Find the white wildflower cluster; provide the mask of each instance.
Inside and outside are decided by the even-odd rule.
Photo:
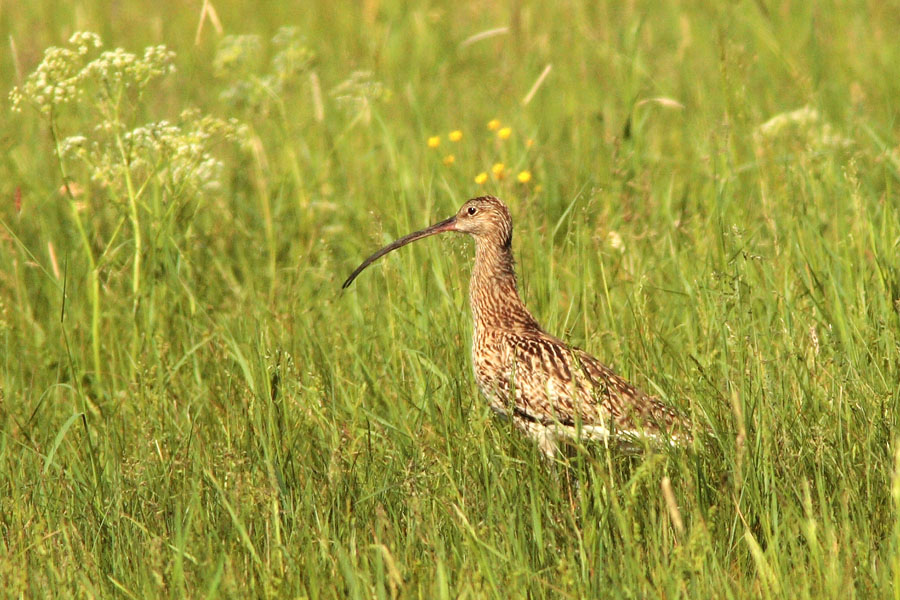
[[[170,200],[186,194],[208,192],[219,187],[223,165],[211,152],[216,141],[232,140],[244,144],[249,137],[244,126],[233,120],[225,121],[202,115],[197,111],[187,111],[175,122],[162,120],[135,127],[130,118],[141,111],[130,105],[140,101],[149,83],[174,71],[174,54],[164,46],[152,46],[137,54],[118,49],[103,51],[100,37],[90,32],[79,32],[70,37],[67,47],[47,49],[42,61],[26,79],[22,87],[12,91],[13,109],[18,111],[24,103],[30,103],[50,119],[55,131],[60,127],[57,108],[66,103],[79,104],[79,114],[83,132],[61,139],[58,148],[60,161],[72,161],[74,178],[79,176],[78,169],[116,200],[133,202],[150,185],[164,189],[166,197]]]
[[[26,103],[31,104],[42,113],[49,114],[54,108],[75,100],[81,95],[82,68],[84,61],[84,56],[69,48],[50,47],[45,51],[43,59],[34,72],[29,75],[21,87],[16,87],[9,93],[13,111],[20,112]]]
[[[225,77],[236,73],[243,74],[257,66],[262,50],[260,35],[227,35],[219,42],[213,64],[215,74],[219,77]]]
[[[211,154],[211,148],[217,141],[226,139],[235,140],[246,137],[245,129],[234,120],[226,121],[207,116],[200,118],[194,111],[183,113],[180,125],[172,124],[166,121],[160,121],[136,128],[126,135],[126,142],[135,159],[131,168],[145,170],[144,175],[158,174],[172,195],[180,195],[185,192],[196,193],[209,193],[220,188],[223,163]]]
[[[46,50],[42,61],[26,79],[23,85],[12,90],[10,97],[13,111],[21,111],[23,105],[27,103],[32,105],[43,114],[49,115],[62,105],[83,100],[86,87],[95,86],[101,92],[99,97],[108,103],[114,102],[123,90],[131,88],[141,90],[153,79],[172,72],[174,54],[163,46],[148,47],[142,57],[119,49],[104,52],[90,61],[90,54],[102,47],[102,40],[96,34],[89,32],[77,32],[69,38],[67,47],[51,47]]]
[[[853,145],[853,140],[842,135],[829,123],[825,120],[817,110],[809,106],[778,114],[759,126],[753,134],[758,144],[770,143],[775,140],[781,140],[792,137],[807,145],[811,150],[838,149],[846,149]]]
[[[348,78],[332,89],[331,95],[340,107],[355,117],[360,117],[368,122],[371,112],[371,107],[374,101],[386,99],[390,96],[383,84],[373,78],[373,74],[369,71],[354,71]]]
[[[625,253],[625,245],[623,240],[621,236],[618,232],[614,230],[610,230],[607,235],[607,241],[610,247],[614,250],[620,253]]]
[[[73,46],[79,55],[87,55],[90,50],[93,49],[102,47],[102,40],[98,35],[92,32],[76,32],[69,38],[68,43]]]
[[[295,27],[282,27],[272,39],[272,45],[277,49],[266,69],[262,63],[263,47],[261,37],[254,35],[237,35],[227,36],[220,42],[213,64],[217,77],[229,80],[230,84],[221,94],[222,99],[233,104],[266,113],[273,98],[280,98],[288,88],[300,80],[300,76],[310,69],[315,57],[314,52],[308,47]]]
[[[75,135],[64,139],[60,145],[60,151],[63,155],[70,156],[83,156],[86,151],[87,151],[88,141],[86,137],[81,135]]]
[[[142,57],[119,48],[104,52],[96,59],[87,64],[84,70],[86,77],[92,78],[96,81],[112,85],[114,89],[129,88],[143,89],[152,79],[174,72],[173,58],[175,54],[162,46],[154,46],[146,48]]]
[[[273,45],[278,49],[271,62],[272,66],[271,75],[278,83],[279,88],[283,88],[296,79],[310,68],[315,58],[315,54],[306,44],[296,27],[282,27],[272,39]]]
[[[243,143],[249,136],[245,126],[234,120],[223,120],[207,116],[201,116],[195,111],[184,111],[177,124],[163,119],[133,128],[122,135],[122,145],[126,154],[123,161],[120,148],[107,138],[108,132],[102,127],[98,127],[96,139],[92,141],[81,135],[71,136],[61,141],[60,150],[64,157],[77,159],[85,166],[92,181],[101,187],[114,190],[114,196],[124,197],[125,171],[141,190],[151,179],[156,179],[167,191],[169,198],[186,194],[208,193],[219,189],[224,164],[210,152],[217,141],[232,141]]]

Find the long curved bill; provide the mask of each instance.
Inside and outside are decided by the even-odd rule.
[[[364,269],[381,257],[390,252],[419,239],[440,233],[455,230],[456,220],[455,216],[442,221],[422,230],[411,233],[395,241],[379,250],[369,257],[358,266],[342,285],[342,289],[346,289]]]

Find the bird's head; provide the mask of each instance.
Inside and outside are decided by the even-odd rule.
[[[501,200],[492,196],[484,196],[467,200],[454,216],[439,222],[425,229],[411,233],[382,248],[364,261],[347,279],[342,287],[347,288],[364,269],[380,257],[398,248],[425,237],[445,232],[454,232],[470,234],[480,243],[489,243],[508,248],[511,242],[512,226],[509,210]]]
[[[497,198],[492,196],[484,196],[471,199],[465,202],[454,217],[454,231],[471,234],[475,237],[485,239],[500,245],[508,245],[511,238],[512,228],[510,213],[505,204]]]

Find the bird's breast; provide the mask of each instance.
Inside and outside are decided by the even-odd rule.
[[[510,349],[508,344],[503,335],[491,329],[480,327],[476,324],[473,334],[472,351],[472,363],[475,380],[482,394],[493,404],[497,402],[505,402],[503,396],[509,379]]]

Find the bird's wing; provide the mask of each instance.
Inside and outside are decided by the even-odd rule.
[[[597,426],[605,425],[611,415],[601,396],[590,393],[591,383],[581,374],[579,363],[572,350],[560,341],[545,334],[537,335],[514,335],[509,341],[510,356],[508,361],[509,371],[506,378],[513,389],[508,391],[506,397],[515,397],[515,409],[519,416],[546,424],[560,424],[566,426],[588,425]]]
[[[510,340],[512,365],[502,393],[505,398],[515,398],[513,410],[518,416],[546,424],[554,423],[569,426],[601,427],[639,435],[656,435],[663,430],[672,433],[673,428],[686,432],[682,417],[657,399],[636,388],[594,357],[547,334],[535,336],[517,336]]]
[[[572,351],[581,369],[582,374],[589,382],[588,388],[603,402],[614,417],[616,428],[621,431],[655,435],[660,432],[665,432],[669,435],[686,436],[689,429],[684,418],[657,398],[649,395],[632,385],[594,357],[579,349],[573,349]]]

